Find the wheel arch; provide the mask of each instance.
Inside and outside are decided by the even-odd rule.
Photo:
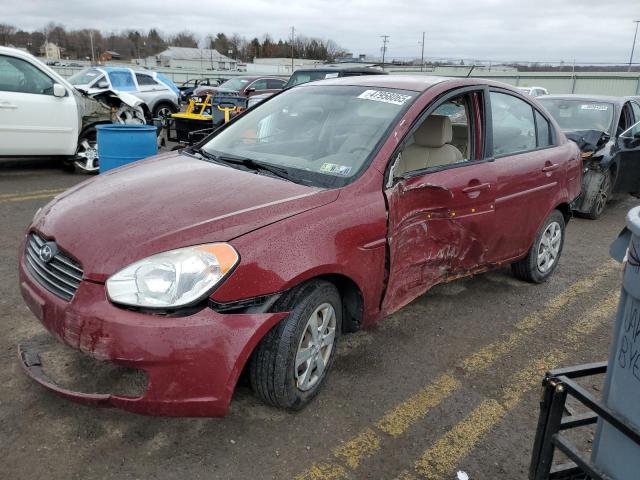
[[[323,273],[305,278],[283,292],[280,300],[273,305],[270,310],[275,312],[283,308],[287,308],[288,299],[295,298],[298,292],[311,282],[319,280],[328,282],[335,286],[339,293],[342,303],[342,332],[347,333],[356,331],[360,328],[364,314],[364,297],[361,289],[353,279],[346,275],[339,273]]]
[[[564,218],[565,224],[566,226],[572,217],[572,210],[570,204],[567,202],[562,202],[556,206],[554,210],[557,210],[561,212]]]

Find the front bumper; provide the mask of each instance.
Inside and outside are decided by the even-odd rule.
[[[175,416],[222,416],[226,414],[238,378],[251,352],[266,332],[288,313],[240,314],[223,315],[206,308],[190,316],[180,317],[155,316],[116,307],[107,300],[104,285],[84,280],[69,303],[44,289],[26,272],[21,259],[19,270],[19,278],[22,295],[31,310],[53,336],[62,342],[99,360],[112,362],[120,366],[143,370],[149,379],[144,395],[135,397],[108,393],[84,393],[60,387],[45,376],[38,353],[23,347],[19,348],[21,364],[27,374],[41,385],[69,399],[85,404],[119,408],[140,414]]]

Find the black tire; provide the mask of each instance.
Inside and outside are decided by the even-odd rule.
[[[563,214],[557,210],[553,210],[545,220],[537,233],[535,240],[533,244],[525,257],[511,265],[513,274],[519,279],[533,283],[541,283],[547,280],[552,274],[557,266],[560,259],[564,243],[565,233],[565,220]],[[548,270],[541,270],[538,264],[539,253],[543,236],[554,222],[559,225],[561,235],[557,254]]]
[[[257,396],[264,402],[275,407],[292,410],[299,410],[309,403],[319,392],[334,361],[342,320],[342,307],[340,294],[334,285],[325,281],[312,281],[303,285],[286,298],[279,306],[281,309],[290,311],[289,315],[268,332],[254,351],[250,360],[249,373],[252,388]],[[307,331],[307,323],[315,311],[324,304],[331,304],[335,314],[335,332],[332,349],[328,352],[330,356],[321,375],[317,377],[316,383],[309,390],[303,390],[298,387],[298,383],[295,362],[299,347]]]
[[[594,220],[598,219],[602,215],[611,196],[612,184],[612,173],[607,169],[603,174],[598,190],[589,210],[584,213],[584,217]]]
[[[160,103],[154,107],[153,114],[153,118],[158,118],[162,115],[163,116],[169,116],[167,115],[162,114],[163,111],[170,111],[171,113],[175,113],[178,111],[176,107],[172,104],[168,102],[162,102]]]

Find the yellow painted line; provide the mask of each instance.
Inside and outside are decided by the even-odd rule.
[[[518,405],[530,389],[537,385],[545,372],[551,368],[557,366],[566,358],[571,347],[578,347],[577,340],[593,332],[596,327],[611,317],[618,303],[617,291],[611,291],[605,301],[595,307],[572,324],[561,340],[570,349],[564,350],[555,350],[521,370],[508,382],[509,386],[501,391],[498,400],[492,399],[485,400],[466,417],[427,449],[415,463],[415,470],[422,478],[435,479],[449,478],[460,464],[461,460],[465,457],[476,447],[482,436],[491,430],[504,418],[506,414]]]
[[[34,195],[14,198],[4,199],[0,199],[0,204],[5,203],[12,203],[26,201],[31,200],[51,198],[55,196],[57,194],[41,194],[39,195]]]
[[[299,480],[333,480],[347,478],[349,470],[355,470],[361,465],[363,460],[381,451],[382,432],[394,438],[399,437],[448,397],[461,387],[462,382],[454,377],[452,372],[445,372],[419,391],[386,412],[374,425],[381,433],[368,428],[332,452],[334,460],[316,463],[295,478]],[[578,280],[561,293],[549,301],[538,311],[526,317],[515,325],[517,331],[512,333],[469,356],[462,362],[464,373],[477,372],[489,367],[501,357],[511,351],[533,331],[562,314],[567,306],[575,301],[582,295],[589,293],[600,281],[602,276],[614,272],[617,265],[614,261],[609,261],[597,269],[587,278]],[[584,335],[592,326],[594,314],[576,323],[583,326],[576,330],[577,326],[568,330],[567,339],[572,335]],[[600,316],[606,302],[594,310]],[[363,446],[362,450],[357,451],[357,445]]]
[[[0,194],[0,199],[35,195],[44,194],[52,194],[54,195],[62,192],[66,190],[66,188],[58,188],[56,189],[50,189],[38,190],[26,192],[18,193],[19,192],[14,193],[10,193]]]
[[[352,469],[357,469],[363,459],[371,456],[380,449],[380,438],[373,430],[369,428],[360,433],[356,437],[333,450],[332,452],[335,457],[341,459]]]
[[[493,399],[485,400],[464,419],[456,425],[425,451],[415,463],[415,470],[421,477],[431,480],[449,478],[459,465],[461,460],[476,447],[482,436],[494,428],[511,409],[515,407],[527,391],[538,382],[547,369],[557,366],[567,355],[556,351],[534,362],[518,373],[508,382],[510,386],[501,392],[500,401]]]
[[[515,325],[517,331],[508,334],[502,338],[486,346],[462,361],[462,368],[466,374],[474,374],[489,367],[501,356],[512,350],[523,338],[536,330],[541,326],[559,315],[571,303],[581,296],[590,293],[605,274],[612,272],[616,265],[614,261],[609,261],[588,277],[576,282],[550,301],[540,310],[526,317]]]
[[[412,425],[427,414],[429,410],[438,405],[456,390],[461,387],[461,382],[453,377],[451,373],[446,373],[439,376],[436,380],[389,411],[376,423],[377,428],[383,432],[395,437],[399,436],[405,432]]]
[[[321,463],[319,464],[315,464],[310,468],[301,474],[295,477],[296,480],[344,480],[349,478],[347,469],[342,465],[334,463]]]

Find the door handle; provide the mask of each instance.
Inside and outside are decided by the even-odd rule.
[[[464,193],[470,193],[484,191],[488,190],[492,187],[490,183],[480,183],[474,185],[468,186],[462,189],[463,194]]]
[[[17,105],[4,101],[0,101],[0,108],[9,109],[17,109]]]
[[[542,169],[543,172],[548,173],[546,172],[551,172],[556,170],[561,166],[558,164],[548,164],[550,165],[545,165]]]

